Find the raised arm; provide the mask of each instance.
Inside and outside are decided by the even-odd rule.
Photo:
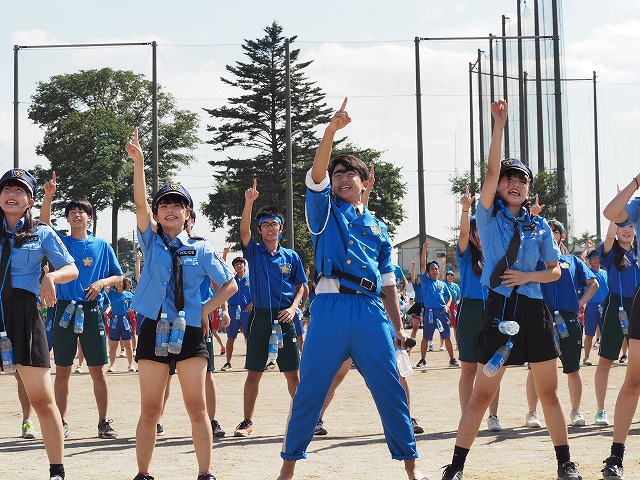
[[[144,167],[144,157],[139,143],[138,128],[134,127],[134,140],[127,143],[125,149],[134,163],[134,177],[133,181],[134,191],[134,200],[136,207],[137,228],[143,233],[151,225],[155,232],[156,227],[152,212],[147,200],[146,191],[146,181]]]
[[[602,252],[605,256],[607,254],[611,251],[617,232],[617,226],[614,222],[610,222],[607,231],[605,238],[603,242]]]
[[[253,187],[245,190],[245,202],[240,223],[241,245],[243,248],[247,247],[251,238],[251,225],[253,204],[259,195],[257,188],[257,180],[254,178]]]
[[[476,198],[470,195],[469,187],[467,184],[466,189],[466,193],[461,197],[460,202],[462,208],[461,213],[460,220],[459,233],[458,246],[460,254],[464,254],[468,246],[470,235],[470,209]]]
[[[330,159],[335,134],[339,129],[343,128],[351,122],[351,118],[345,110],[348,99],[346,96],[342,104],[341,108],[335,113],[325,131],[315,155],[312,171],[312,178],[315,183],[320,183],[325,177]]]
[[[485,210],[489,210],[492,206],[494,201],[500,175],[500,168],[502,153],[502,141],[504,128],[507,120],[508,106],[506,100],[499,100],[491,104],[491,112],[494,119],[494,125],[487,163],[487,171],[481,193],[480,197],[480,201]]]
[[[426,266],[427,252],[429,245],[429,241],[426,241],[423,245],[421,253],[420,271],[422,275],[426,273]]]
[[[627,204],[633,195],[640,187],[640,181],[638,180],[639,174],[623,189],[619,190],[617,194],[605,208],[603,212],[604,216],[610,221],[618,223],[626,222],[628,219],[628,213],[625,208]]]
[[[44,197],[39,216],[40,221],[49,225],[52,226],[51,218],[52,206],[52,201],[54,197],[57,187],[56,174],[53,170],[51,179],[45,182],[43,189],[44,189]]]

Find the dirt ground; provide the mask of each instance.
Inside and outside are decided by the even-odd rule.
[[[314,438],[308,450],[308,459],[297,463],[297,478],[316,479],[406,479],[401,463],[391,459],[382,434],[381,424],[373,402],[360,375],[353,369],[340,387],[324,419],[329,435]],[[254,417],[254,432],[249,438],[233,438],[233,430],[242,419],[244,344],[238,340],[231,372],[215,372],[218,395],[218,419],[228,436],[214,441],[212,470],[218,479],[276,479],[281,463],[279,453],[290,402],[284,377],[275,371],[264,374]],[[72,433],[65,443],[65,466],[68,478],[131,479],[137,473],[135,455],[135,430],[139,412],[139,386],[136,372],[108,374],[110,393],[109,416],[120,436],[114,441],[97,438],[97,414],[89,374],[72,374],[68,421]],[[523,426],[527,408],[525,398],[526,367],[510,367],[502,383],[499,415],[504,431],[497,433],[487,432],[484,424],[469,455],[464,480],[508,479],[555,479],[555,456],[546,429],[531,430]],[[459,369],[449,367],[446,352],[428,353],[428,368],[414,371],[410,379],[412,413],[426,429],[417,438],[422,469],[430,480],[440,479],[442,467],[450,461],[460,414],[457,391]],[[14,377],[0,374],[0,479],[47,479],[48,465],[42,441],[20,439],[21,414]],[[196,479],[197,470],[189,425],[176,378],[164,418],[165,436],[158,439],[151,472],[158,479]],[[602,460],[608,456],[613,428],[592,425],[596,409],[593,383],[594,366],[582,368],[584,391],[582,409],[587,421],[586,427],[569,427],[571,452],[585,480],[601,478]],[[640,427],[637,420],[632,426],[627,445],[625,464],[626,479],[640,479]],[[607,398],[607,405],[611,421],[617,395],[627,367],[616,363],[611,373]],[[560,397],[568,417],[570,411],[565,378],[560,371]],[[124,372],[127,360],[118,357],[117,368]],[[224,364],[223,356],[215,358],[217,370]],[[414,352],[411,359],[414,365],[419,359]]]

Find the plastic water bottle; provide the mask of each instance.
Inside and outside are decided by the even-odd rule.
[[[241,308],[239,304],[236,309],[235,315],[235,319],[238,321],[240,321],[241,317]]]
[[[4,332],[0,332],[0,355],[2,362],[2,364],[5,374],[12,374],[15,372],[16,368],[14,360],[14,353],[12,345],[10,340],[7,336],[6,332],[2,331]]]
[[[444,330],[443,324],[439,318],[437,318],[436,321],[436,325],[439,332],[443,332]]]
[[[622,305],[619,308],[618,316],[623,335],[628,335],[629,326],[629,322],[627,314],[624,309]]]
[[[485,365],[483,369],[484,374],[489,377],[493,377],[505,363],[509,356],[513,345],[510,339],[506,344],[499,348],[491,358]]]
[[[186,328],[185,311],[180,311],[177,317],[174,321],[172,327],[169,340],[168,349],[168,353],[177,354],[181,352],[182,345]]]
[[[81,304],[76,307],[74,318],[74,332],[77,334],[81,334],[84,329],[84,316],[85,318],[83,307]]]
[[[112,316],[110,326],[111,330],[114,330],[114,332],[117,328],[118,321],[118,317],[112,313]]]
[[[167,314],[162,312],[156,327],[156,332],[155,355],[158,356],[168,356],[168,351],[169,337],[170,335],[171,327],[167,319]]]
[[[598,308],[600,319],[602,319],[603,311],[603,309],[602,304],[598,304]]]
[[[507,321],[503,320],[498,323],[498,328],[501,333],[512,336],[518,334],[520,328],[518,323],[514,321]]]
[[[558,333],[561,338],[565,338],[569,337],[569,332],[566,324],[565,321],[557,309],[554,313],[554,320]]]
[[[280,323],[276,320],[274,323],[274,328],[278,341],[278,349],[283,348],[283,334],[282,329]]]
[[[407,351],[396,347],[395,351],[398,373],[403,377],[408,377],[413,373],[413,369]]]
[[[65,309],[59,323],[60,327],[65,328],[69,326],[71,319],[75,312],[76,308],[76,301],[73,299]]]
[[[268,361],[275,361],[278,356],[278,339],[275,328],[275,323],[272,328],[272,333],[269,338],[268,353]]]
[[[432,309],[429,309],[428,314],[428,321],[431,325],[432,324],[434,320],[433,311]]]
[[[131,331],[131,324],[126,314],[123,317],[123,324],[126,331]]]

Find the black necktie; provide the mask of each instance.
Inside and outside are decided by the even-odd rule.
[[[515,263],[520,245],[521,239],[517,221],[512,220],[514,229],[514,232],[507,249],[505,256],[501,258],[490,277],[490,287],[494,288],[498,286],[502,283],[501,277],[509,266],[511,266]]]
[[[173,263],[174,296],[175,304],[176,309],[178,312],[184,310],[184,296],[183,279],[182,264],[180,257],[177,253],[178,247],[169,247],[172,255]]]

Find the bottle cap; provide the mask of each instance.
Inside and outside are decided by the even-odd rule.
[[[5,331],[1,331],[3,332],[0,332],[0,338],[2,338],[7,337],[7,333]]]
[[[167,318],[167,313],[163,313],[165,312],[161,313],[160,317],[163,318]]]
[[[182,310],[178,312],[178,316],[185,316],[185,311]]]

